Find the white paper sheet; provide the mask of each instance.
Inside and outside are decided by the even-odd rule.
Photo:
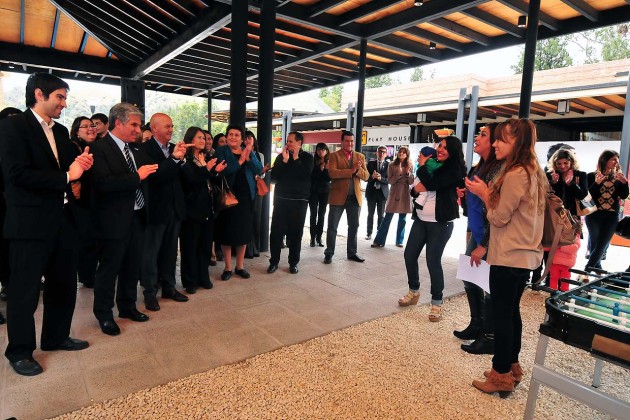
[[[479,266],[473,265],[471,268],[470,261],[470,257],[462,254],[459,258],[458,268],[456,278],[476,284],[488,293],[490,293],[489,284],[489,266],[486,262],[482,260]]]

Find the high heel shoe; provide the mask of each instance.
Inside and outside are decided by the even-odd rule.
[[[514,386],[516,387],[522,380],[524,373],[521,367],[519,362],[518,362],[511,364],[511,371],[514,381]],[[484,371],[484,376],[487,377],[489,376],[491,371]]]
[[[492,368],[484,381],[473,380],[472,384],[473,386],[483,392],[490,394],[498,391],[500,398],[507,398],[514,390],[514,378],[511,371],[503,374],[498,373],[498,372]]]
[[[403,306],[404,307],[408,306],[415,305],[417,304],[419,299],[420,293],[418,292],[415,293],[411,291],[409,291],[406,295],[399,299],[398,302],[399,306]]]

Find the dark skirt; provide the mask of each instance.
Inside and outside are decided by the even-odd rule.
[[[239,202],[236,206],[220,211],[215,222],[215,233],[220,244],[226,246],[235,246],[246,245],[251,241],[253,234],[254,203],[251,197],[245,173],[242,169],[237,172],[232,190]]]

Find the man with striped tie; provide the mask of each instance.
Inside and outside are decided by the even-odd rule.
[[[140,263],[147,217],[146,203],[147,197],[146,179],[157,170],[158,165],[149,163],[148,157],[136,147],[135,142],[141,131],[143,113],[136,107],[127,103],[120,103],[112,107],[109,114],[109,133],[93,147],[94,165],[91,171],[92,200],[92,224],[94,236],[98,244],[99,263],[95,279],[93,311],[102,331],[109,335],[120,335],[120,329],[114,320],[113,313],[114,299],[118,308],[120,318],[127,318],[137,322],[148,321],[148,316],[137,310],[136,306],[138,281],[140,276]]]

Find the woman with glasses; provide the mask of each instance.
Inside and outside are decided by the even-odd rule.
[[[403,247],[403,243],[406,223],[406,214],[411,213],[411,201],[409,187],[413,182],[414,178],[411,159],[409,159],[409,149],[403,145],[397,152],[397,156],[394,160],[388,167],[388,181],[390,188],[385,210],[386,212],[385,216],[378,228],[372,247],[383,247],[385,243],[392,218],[395,213],[399,215],[396,233],[396,247]]]
[[[79,230],[80,240],[79,258],[78,262],[77,271],[79,281],[84,287],[93,288],[97,264],[97,254],[96,243],[90,234],[90,218],[91,198],[89,182],[90,176],[89,171],[85,173],[80,182],[74,182],[70,184],[78,204],[75,212],[77,225]],[[91,144],[96,140],[97,136],[96,127],[90,118],[81,115],[74,120],[70,131],[71,141],[75,143],[81,153]]]

